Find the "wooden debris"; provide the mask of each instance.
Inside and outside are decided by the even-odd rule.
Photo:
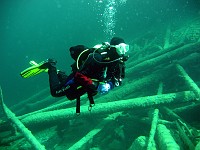
[[[82,138],[72,146],[67,150],[79,150],[88,142],[93,139],[93,137],[99,133],[104,127],[107,124],[111,121],[115,119],[122,113],[120,111],[119,113],[115,113],[110,115],[106,118],[101,121],[101,123],[100,123],[92,130],[88,133]]]
[[[197,99],[200,99],[200,90],[196,83],[192,80],[183,68],[183,67],[178,64],[176,65],[177,69],[182,76],[186,83],[188,87],[188,89],[192,90],[195,94]]]
[[[164,49],[169,48],[170,44],[170,37],[171,33],[170,26],[169,24],[166,32],[164,45]]]
[[[183,92],[166,94],[151,96],[137,98],[125,100],[110,102],[98,104],[93,107],[92,112],[88,111],[88,106],[82,106],[81,109],[81,113],[80,117],[85,117],[90,115],[97,116],[103,115],[120,111],[136,110],[140,108],[147,108],[151,106],[164,105],[164,104],[175,103],[179,103],[189,101],[194,101],[195,99],[193,92],[187,91]],[[29,127],[33,127],[36,128],[36,126],[43,126],[51,124],[55,124],[64,119],[71,119],[75,117],[76,116],[75,112],[75,108],[71,108],[67,109],[55,110],[53,111],[35,114],[31,116],[29,116],[21,120],[23,123]]]
[[[161,109],[164,113],[164,114],[168,116],[169,120],[170,120],[174,121],[180,119],[181,120],[183,119],[179,117],[181,116],[179,116],[170,109],[166,107],[162,107]]]
[[[157,136],[157,141],[156,141],[159,147],[158,149],[161,150],[169,150],[171,149],[176,150],[180,150],[180,148],[178,144],[176,142],[171,134],[169,129],[166,129],[168,128],[164,125],[160,124],[157,127],[156,138]]]
[[[56,110],[60,109],[67,108],[67,106],[71,104],[77,102],[75,101],[65,101],[65,102],[57,104],[47,107],[43,109],[38,110],[30,113],[25,114],[19,117],[19,119],[22,119],[28,116],[33,115],[39,113],[50,111]]]
[[[189,149],[190,150],[194,150],[195,148],[194,144],[192,142],[186,134],[184,130],[183,130],[178,122],[179,121],[176,121],[176,125],[179,132],[179,134],[181,138],[184,142],[184,144],[186,144]]]
[[[42,96],[42,98],[45,93],[49,93],[49,88],[46,88],[41,91],[37,93],[25,100],[20,102],[20,103],[17,104],[11,107],[11,110],[18,111],[16,110],[20,109],[25,105],[29,103],[31,103],[37,101],[39,98],[40,100],[41,95]]]
[[[199,150],[200,148],[200,141],[199,141],[195,148],[195,150]]]
[[[187,124],[183,122],[185,121],[179,116],[171,110],[169,108],[165,107],[161,108],[168,114],[166,115],[169,115],[171,119],[175,121],[176,126],[179,132],[181,138],[188,147],[191,147],[188,149],[193,150],[194,150],[194,146],[192,142],[189,137],[192,137],[192,133],[191,133],[189,128]],[[180,124],[186,129],[184,130],[182,129],[180,125]],[[187,132],[188,134],[185,133]]]
[[[22,138],[23,138],[23,135],[22,134],[18,134],[14,136],[10,136],[6,138],[2,138],[0,141],[0,145],[8,145],[13,142]]]
[[[106,102],[118,100],[125,99],[127,98],[127,96],[135,97],[134,94],[137,91],[143,91],[140,89],[143,89],[149,85],[153,84],[157,84],[161,81],[168,77],[169,76],[168,71],[164,69],[163,70],[155,73],[153,73],[149,75],[142,78],[140,78],[136,80],[131,81],[127,84],[124,84],[122,88],[125,90],[114,90],[106,95],[102,97],[95,100],[95,101],[100,102]],[[127,73],[127,76],[130,76],[131,79],[132,74],[128,75]],[[167,69],[170,70],[170,68]]]
[[[173,51],[184,46],[184,43],[178,43],[180,44],[173,45],[163,50],[161,50],[151,54],[152,55],[147,55],[147,56],[140,59],[138,59],[134,61],[133,61],[128,64],[127,65],[131,67],[132,66],[133,66],[137,65],[147,60],[149,60],[165,54],[169,52]]]
[[[157,126],[159,117],[158,115],[159,111],[158,109],[155,109],[153,115],[153,120],[152,121],[150,133],[148,141],[147,150],[152,150],[154,147],[153,143],[155,142],[154,139],[154,138],[156,131]]]
[[[187,104],[181,107],[176,107],[178,108],[173,109],[173,112],[177,113],[181,113],[185,111],[192,110],[200,108],[200,102],[198,101],[196,102],[192,102],[194,103]]]
[[[158,124],[165,124],[163,125],[174,127],[175,125],[175,123],[173,122],[161,119],[159,119],[158,122]],[[136,119],[139,121],[144,123],[152,125],[151,124],[151,120],[148,118],[144,118],[140,119]]]
[[[141,72],[141,70],[144,71],[149,70],[150,67],[152,72],[153,70],[153,68],[160,65],[161,64],[169,64],[174,60],[176,60],[185,57],[190,54],[193,53],[198,52],[200,51],[199,46],[200,48],[200,42],[196,42],[198,43],[194,43],[186,45],[168,53],[162,55],[151,59],[147,59],[144,61],[134,66],[129,69],[127,69],[127,74],[133,72],[135,76],[137,74],[138,76]]]
[[[157,52],[151,54],[136,61],[132,58],[133,61],[128,64],[127,75],[129,79],[125,80],[126,84],[122,87],[119,87],[120,90],[115,89],[109,94],[99,98],[95,99],[96,104],[91,113],[88,110],[88,106],[84,105],[81,106],[81,115],[77,117],[75,113],[75,108],[67,108],[70,101],[59,104],[48,108],[24,115],[18,118],[16,122],[16,116],[6,108],[5,112],[10,114],[10,118],[15,118],[16,124],[20,122],[20,119],[28,128],[40,131],[40,127],[47,128],[51,126],[57,125],[64,120],[67,120],[76,118],[84,118],[97,117],[101,118],[106,115],[111,113],[122,112],[132,115],[139,110],[145,114],[150,107],[157,108],[162,112],[161,116],[169,115],[171,117],[167,118],[159,119],[158,114],[158,109],[155,108],[153,120],[148,119],[144,120],[149,126],[151,122],[151,128],[149,136],[149,140],[146,136],[141,136],[137,135],[129,150],[145,150],[146,148],[150,150],[158,148],[160,150],[167,150],[171,149],[175,150],[179,150],[183,140],[190,149],[195,148],[190,126],[183,121],[184,119],[177,115],[175,112],[181,112],[187,110],[188,106],[181,109],[170,109],[164,106],[173,105],[173,108],[179,104],[190,104],[200,98],[200,90],[196,83],[194,82],[180,65],[176,65],[176,67],[187,83],[186,90],[192,90],[183,92],[175,93],[163,94],[163,85],[162,81],[165,83],[172,81],[170,79],[176,80],[177,76],[170,76],[172,65],[174,66],[174,62],[177,62],[184,66],[188,67],[192,64],[198,64],[194,67],[198,67],[200,48],[200,42],[185,45],[182,43],[169,47],[171,43],[170,44],[171,37],[169,36],[171,32],[169,28],[166,33],[165,40],[164,49],[160,48],[158,45]],[[75,144],[69,148],[71,149],[81,149],[86,145],[98,134],[101,132],[104,127],[111,120],[102,119],[102,122],[84,136],[79,138],[80,140],[74,143]],[[13,108],[15,110],[21,107],[25,104],[37,111],[37,106],[41,104],[40,102],[35,103],[36,100],[41,100],[44,95],[48,91],[44,91],[38,94],[37,94]],[[127,140],[127,133],[122,129],[127,125],[118,123],[115,132],[116,133],[123,131],[122,138]],[[176,125],[180,134],[181,142],[178,136],[175,140],[169,130],[174,131],[174,125]],[[155,92],[154,86],[152,89],[148,88],[149,85],[155,85],[159,84],[157,95],[151,96],[145,96]],[[155,41],[147,41],[143,48],[149,48],[155,45]],[[135,115],[133,121],[141,123],[141,115]],[[31,134],[30,131],[27,133],[23,133],[25,127],[20,125],[23,134]],[[195,150],[200,150],[200,143],[198,143]],[[43,148],[37,147],[34,149],[44,149],[43,145],[39,145]],[[110,134],[109,140],[114,137]],[[157,147],[151,145],[155,142]],[[112,145],[117,143],[113,140]],[[180,90],[175,87],[176,92]],[[191,106],[193,109],[196,104]],[[147,73],[151,75],[144,76]],[[172,127],[170,130],[166,127]],[[171,119],[173,122],[167,121]],[[122,145],[119,141],[118,145]],[[149,90],[144,90],[145,87]],[[179,142],[178,145],[175,141]],[[155,141],[154,135],[156,135]]]
[[[9,121],[11,121],[18,129],[23,135],[26,139],[32,146],[35,150],[45,150],[45,147],[39,143],[37,139],[32,135],[31,131],[28,130],[20,120],[16,117],[14,113],[10,111],[8,107],[3,103],[3,97],[2,90],[0,87],[0,97],[2,106]]]
[[[128,150],[146,150],[147,141],[147,137],[143,136],[141,136],[136,139],[134,141]]]
[[[29,102],[25,104],[20,108],[17,110],[15,110],[16,115],[19,115],[17,116],[21,115],[35,111],[36,111],[40,109],[44,108],[56,102],[57,101],[59,100],[57,99],[56,98],[51,96],[52,95],[49,95],[44,98],[43,99],[41,98],[34,100],[37,102]]]
[[[161,82],[160,81],[159,86],[157,93],[158,95],[163,94],[163,82]]]

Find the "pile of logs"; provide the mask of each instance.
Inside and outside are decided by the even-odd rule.
[[[69,149],[73,150],[84,149],[107,150],[105,149],[153,150],[178,150],[182,149],[187,150],[200,150],[200,120],[194,120],[190,115],[198,114],[200,110],[200,91],[199,87],[200,79],[198,75],[200,66],[200,41],[196,41],[192,43],[184,43],[172,44],[166,39],[162,47],[157,51],[142,58],[136,59],[137,55],[129,60],[127,66],[127,76],[123,86],[116,88],[106,95],[94,98],[96,105],[88,112],[88,102],[86,96],[81,97],[81,113],[78,117],[75,112],[75,102],[61,100],[57,103],[50,102],[47,106],[37,108],[37,104],[41,106],[40,100],[38,95],[13,107],[13,112],[3,103],[3,94],[1,94],[1,105],[4,113],[7,119],[2,118],[0,122],[0,139],[1,149],[6,148],[13,149],[17,147],[20,149]],[[28,105],[28,103],[35,104],[34,110],[20,110],[19,108],[24,105]],[[49,99],[48,95],[47,98],[43,98],[44,102]],[[45,89],[41,94],[47,92]],[[14,113],[19,115],[16,117]],[[49,131],[51,131],[51,137]],[[46,136],[40,136],[45,134]]]

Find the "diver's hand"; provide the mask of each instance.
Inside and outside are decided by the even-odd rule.
[[[109,83],[100,83],[98,87],[98,89],[97,89],[100,94],[107,94],[110,90],[114,88],[114,86],[112,82],[107,82]]]

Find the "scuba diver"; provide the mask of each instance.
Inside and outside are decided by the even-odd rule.
[[[122,80],[125,76],[125,63],[128,59],[127,51],[129,50],[129,45],[125,44],[124,38],[117,37],[113,37],[110,42],[111,43],[106,42],[95,46],[93,48],[89,48],[83,45],[74,46],[70,48],[70,56],[76,61],[71,65],[72,69],[72,73],[68,76],[63,72],[57,70],[56,65],[57,61],[50,59],[37,65],[34,69],[39,69],[34,73],[36,74],[40,73],[41,70],[46,71],[48,70],[49,78],[50,90],[52,97],[57,97],[66,96],[70,100],[78,99],[77,100],[76,112],[80,114],[80,98],[83,94],[87,93],[91,108],[94,103],[93,96],[95,96],[97,93],[104,94],[108,93],[113,88],[122,84]],[[21,76],[25,78],[34,75],[31,69],[27,69],[21,73]]]

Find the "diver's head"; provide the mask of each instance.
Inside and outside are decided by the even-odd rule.
[[[77,45],[75,46],[70,47],[70,54],[72,58],[76,61],[81,52],[89,48],[83,45]],[[86,57],[87,57],[87,56],[86,55]]]
[[[123,39],[119,37],[113,37],[110,42],[110,45],[117,45],[121,43],[125,43],[124,39]]]
[[[110,42],[110,49],[114,57],[128,57],[127,53],[129,50],[129,45],[125,43],[124,39],[123,39],[119,37],[113,37]]]

